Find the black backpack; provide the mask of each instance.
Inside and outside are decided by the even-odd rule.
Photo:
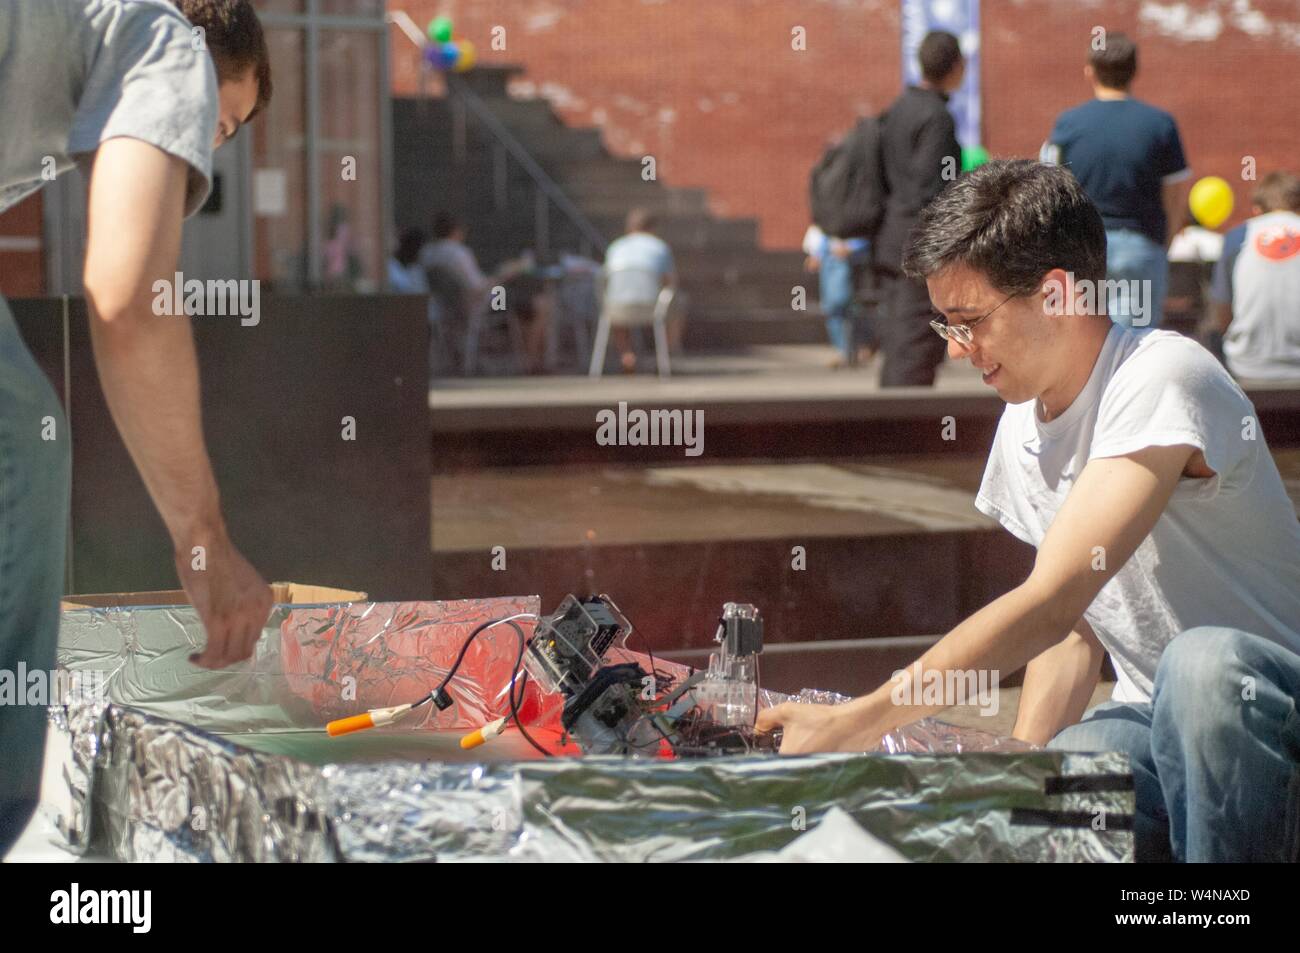
[[[810,179],[810,201],[813,221],[826,235],[837,238],[873,238],[883,219],[887,191],[884,180],[881,146],[882,118],[867,117],[860,120],[838,145],[830,146],[812,171]]]

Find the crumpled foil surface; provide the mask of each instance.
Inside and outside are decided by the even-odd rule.
[[[329,719],[415,699],[439,682],[470,631],[487,619],[539,611],[536,596],[457,601],[277,607],[252,660],[217,673],[200,670],[186,660],[202,643],[202,628],[189,607],[72,610],[64,613],[58,661],[66,669],[106,673],[106,697],[75,697],[51,709],[51,729],[69,735],[73,757],[63,770],[71,802],[54,817],[67,849],[139,861],[365,861],[568,860],[637,861],[756,859],[781,851],[838,807],[874,839],[910,860],[1131,861],[1132,778],[1124,755],[1051,752],[929,718],[885,736],[878,754],[664,761],[598,757],[541,759],[511,731],[468,757],[456,744],[460,735],[508,712],[505,690],[518,655],[518,635],[501,625],[479,635],[449,689],[456,703],[443,713],[433,708],[384,730],[329,740],[321,729]],[[530,687],[521,714],[531,729],[557,726],[561,700]],[[845,697],[806,689],[794,701],[833,704]],[[655,670],[678,677],[689,669],[657,657]],[[763,691],[764,705],[791,700],[778,692]],[[617,649],[616,656],[649,665],[645,656]],[[533,620],[519,620],[527,636]]]

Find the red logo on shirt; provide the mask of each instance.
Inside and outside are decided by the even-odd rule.
[[[1274,261],[1282,261],[1300,254],[1300,232],[1286,226],[1276,225],[1261,230],[1255,238],[1255,250],[1266,259]]]

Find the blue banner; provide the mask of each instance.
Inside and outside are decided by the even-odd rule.
[[[903,81],[908,85],[918,85],[921,79],[917,55],[923,37],[931,30],[944,30],[958,37],[966,62],[965,78],[961,87],[950,99],[949,108],[955,117],[958,140],[964,148],[981,144],[979,21],[980,0],[901,0]]]

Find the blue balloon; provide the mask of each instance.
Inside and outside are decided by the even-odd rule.
[[[440,66],[445,69],[450,69],[455,66],[460,54],[459,46],[453,42],[448,42],[441,45],[440,52]]]

